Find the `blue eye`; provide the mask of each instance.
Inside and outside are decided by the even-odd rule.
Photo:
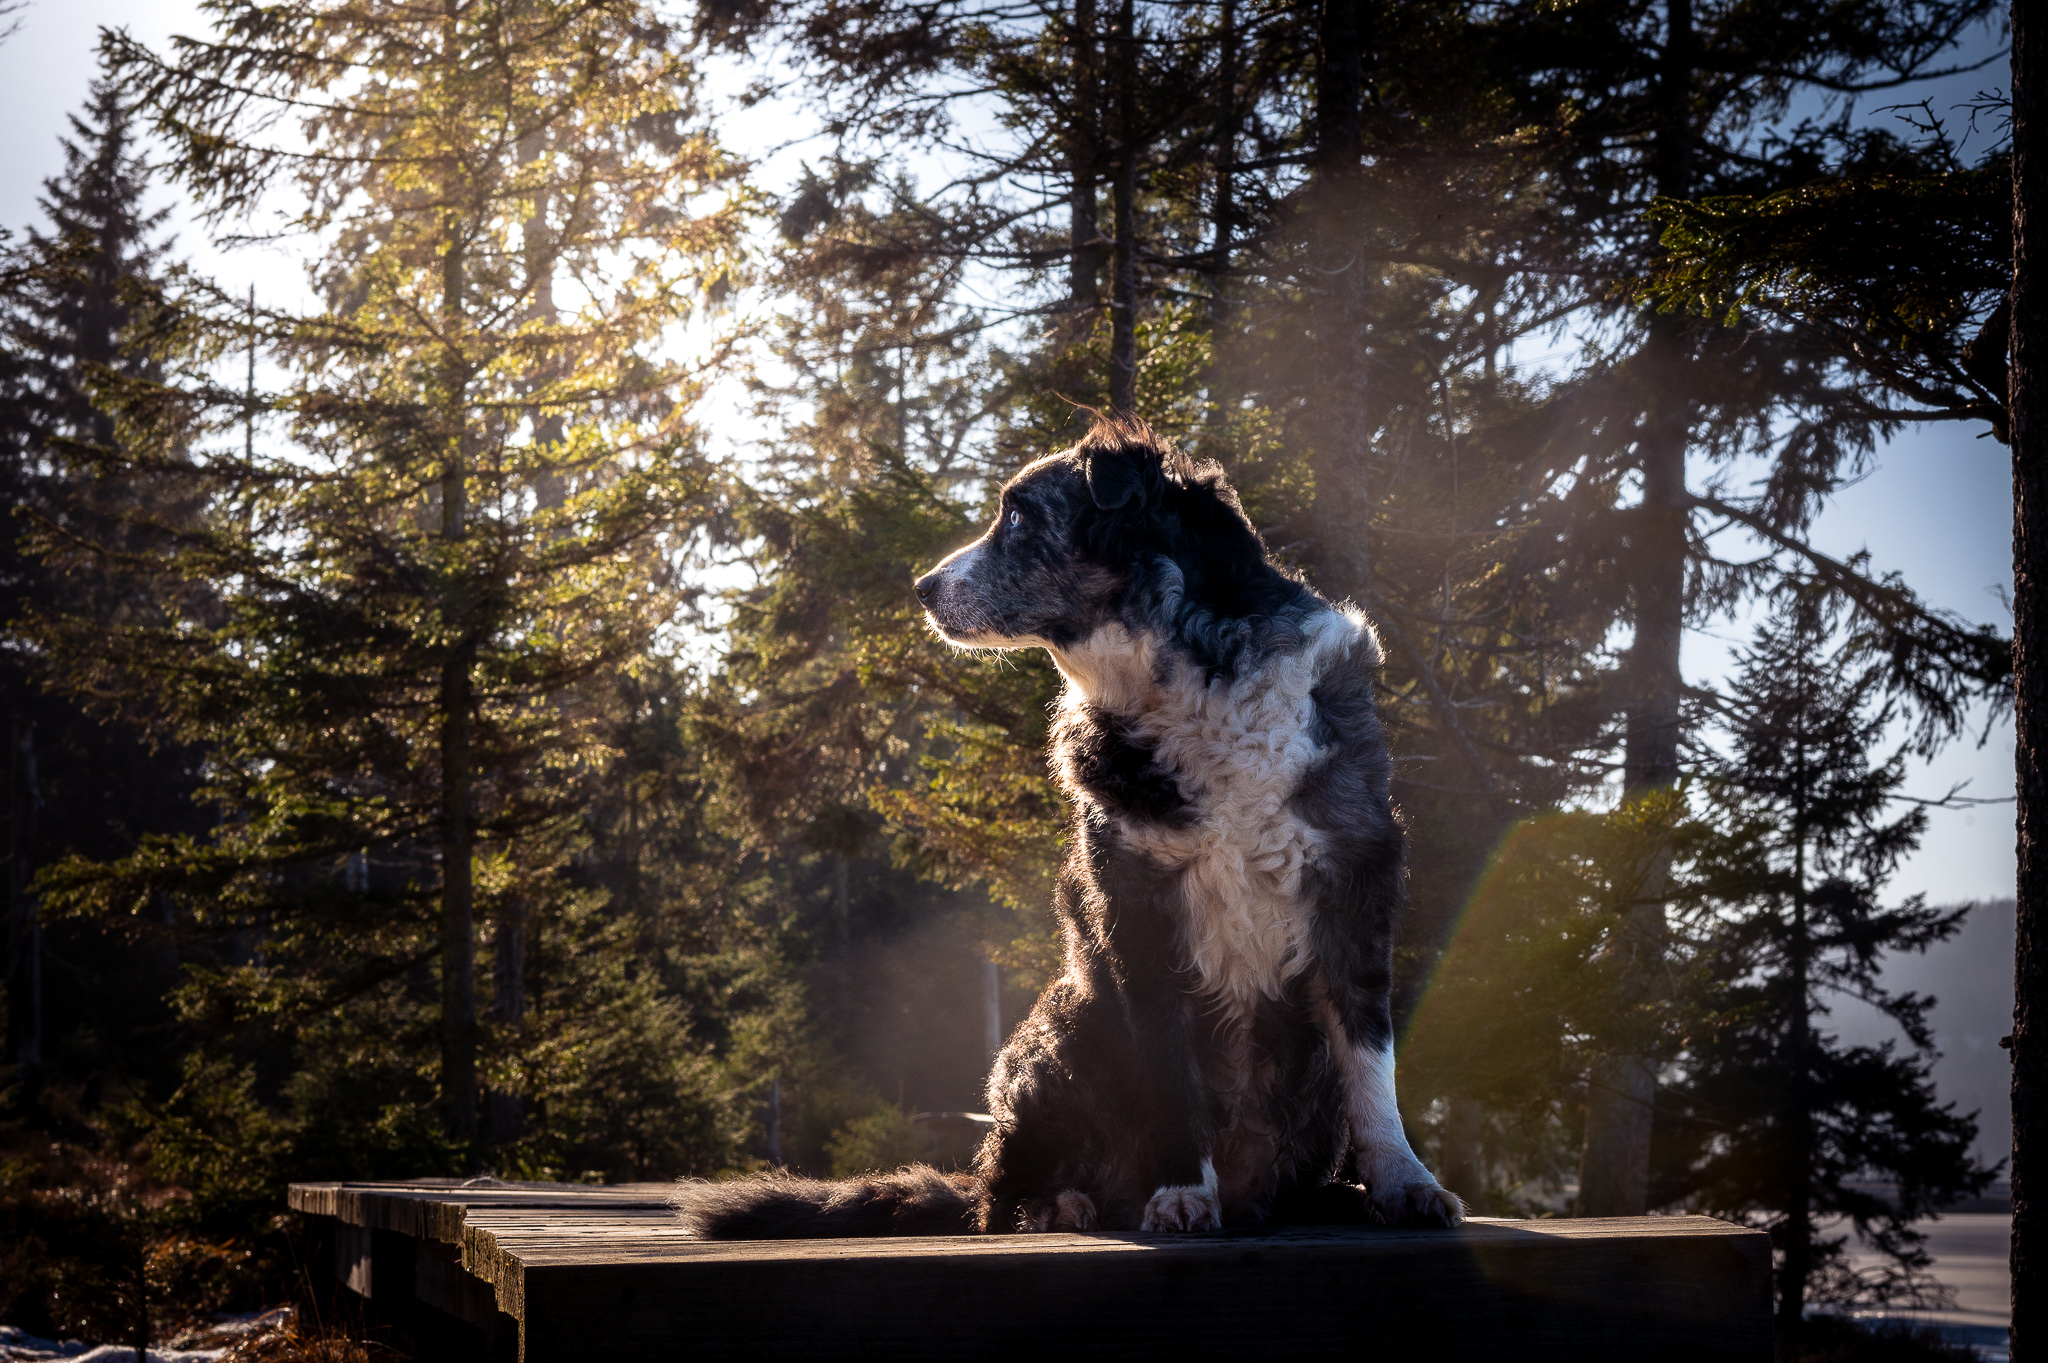
[[[1019,525],[1021,518],[1020,512],[1016,510],[1011,510],[1008,520],[1009,526],[1013,528]]]

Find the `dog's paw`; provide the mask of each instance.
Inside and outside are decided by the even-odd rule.
[[[1163,1186],[1153,1194],[1144,1211],[1140,1229],[1145,1232],[1203,1232],[1220,1230],[1222,1221],[1219,1201],[1213,1186],[1204,1185]]]
[[[1018,1229],[1025,1233],[1070,1232],[1092,1231],[1098,1228],[1098,1214],[1095,1204],[1088,1195],[1068,1188],[1047,1199],[1034,1199],[1019,1210]]]
[[[1390,1225],[1450,1228],[1460,1225],[1466,1212],[1460,1199],[1425,1174],[1421,1180],[1391,1185],[1384,1189],[1375,1186],[1371,1193],[1373,1204],[1383,1221]]]
[[[1097,1209],[1091,1198],[1084,1193],[1074,1190],[1063,1190],[1054,1199],[1054,1211],[1049,1229],[1056,1231],[1084,1232],[1096,1230],[1098,1223]]]

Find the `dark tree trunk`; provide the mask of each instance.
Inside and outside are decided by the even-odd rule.
[[[253,467],[254,459],[254,419],[257,410],[256,397],[256,367],[258,350],[255,287],[253,283],[249,286],[247,309],[247,347],[244,403],[245,407],[245,458]]]
[[[136,1294],[134,1319],[132,1323],[135,1363],[147,1363],[151,1331],[150,1308],[147,1274],[148,1255],[146,1247],[138,1246],[134,1265],[134,1275]]]
[[[1002,1048],[1004,1038],[1002,1024],[999,967],[993,959],[984,960],[982,987],[984,1010],[985,1050],[992,1059]]]
[[[2048,723],[2048,663],[2041,629],[2048,623],[2048,269],[2032,255],[2048,247],[2048,220],[2036,220],[2048,207],[2048,18],[2035,6],[2016,0],[2011,8],[2014,189],[2014,270],[2009,382],[2014,483],[2014,649],[2017,794],[2016,1006],[2012,1039],[2012,1134],[2011,1357],[2015,1363],[2048,1362],[2048,953],[2048,860],[2038,835],[2048,815],[2048,755],[2041,740]]]
[[[531,299],[528,316],[549,326],[558,321],[558,310],[553,295],[552,280],[557,264],[558,248],[549,219],[550,197],[543,189],[536,196],[533,211],[522,224],[525,265]],[[536,407],[530,412],[535,445],[557,444],[565,437],[565,423],[560,410],[549,412]],[[551,464],[538,474],[535,490],[538,504],[543,509],[560,508],[566,497],[566,486],[560,473]],[[545,134],[536,132],[521,140],[520,156],[523,163],[536,162],[546,150]],[[560,363],[553,363],[536,378],[534,387],[542,387],[560,377]]]
[[[1070,178],[1069,306],[1072,314],[1070,339],[1077,340],[1085,335],[1097,307],[1100,269],[1100,235],[1097,200],[1100,154],[1098,130],[1100,95],[1097,6],[1094,0],[1076,0],[1073,23],[1071,68],[1073,85],[1068,142]]]
[[[444,605],[458,637],[442,664],[440,694],[442,810],[441,961],[441,1073],[445,1131],[454,1139],[472,1143],[478,1135],[476,1051],[472,792],[475,641],[466,600],[458,587],[450,590]],[[467,439],[460,360],[451,360],[449,385],[452,416],[449,463],[441,479],[442,536],[450,544],[450,572],[459,578],[462,570],[453,561],[454,546],[465,537]],[[451,325],[459,332],[463,304],[464,264],[456,227],[450,224],[451,244],[444,261],[444,306]]]
[[[491,1021],[498,1031],[508,1035],[517,1031],[527,1012],[526,982],[527,916],[524,905],[509,896],[493,917]],[[549,201],[542,193],[522,225],[524,263],[530,295],[529,318],[550,326],[559,319],[551,285],[557,254],[548,219]],[[504,1145],[524,1135],[524,1105],[520,1094],[492,1090],[484,1100],[484,1136],[490,1145]],[[537,407],[530,411],[536,445],[552,444],[564,439],[565,427],[560,412],[546,412]],[[535,487],[536,502],[542,510],[561,507],[568,491],[560,475],[551,469],[539,475]],[[534,163],[546,150],[545,133],[537,131],[520,140],[519,155],[522,163]],[[629,913],[635,905],[636,898],[629,887],[626,898]],[[632,842],[629,802],[629,847]]]
[[[525,964],[527,942],[525,909],[515,899],[509,898],[494,920],[492,1021],[507,1036],[516,1034],[526,1013]],[[488,1138],[492,1145],[503,1145],[518,1139],[524,1132],[524,1108],[518,1093],[493,1091],[488,1102]]]
[[[1805,840],[1808,831],[1804,802],[1809,778],[1804,766],[1806,748],[1802,739],[1797,751],[1800,760],[1793,831],[1795,855],[1793,921],[1789,946],[1792,1014],[1788,1020],[1790,1076],[1783,1119],[1785,1132],[1786,1190],[1783,1227],[1779,1239],[1783,1257],[1780,1267],[1776,1330],[1781,1358],[1795,1356],[1802,1328],[1808,1281],[1813,1267],[1811,1210],[1814,1151],[1811,1081],[1814,1066],[1810,982],[1812,935],[1809,921]]]
[[[27,886],[35,858],[36,818],[41,799],[37,777],[33,720],[10,714],[8,735],[7,958],[7,1060],[13,1064],[18,1080],[30,1095],[35,1091],[42,1065],[42,944],[37,906]]]
[[[1220,8],[1216,122],[1212,136],[1215,179],[1211,216],[1212,232],[1209,321],[1210,325],[1210,353],[1206,381],[1210,403],[1207,421],[1219,433],[1242,397],[1234,369],[1233,332],[1236,318],[1232,271],[1238,210],[1236,201],[1234,171],[1241,129],[1238,93],[1241,76],[1242,41],[1238,23],[1238,0],[1224,0]]]
[[[474,850],[471,811],[473,644],[465,639],[443,665],[441,695],[441,750],[443,813],[441,924],[442,1082],[446,1132],[456,1140],[471,1141],[477,1136],[477,1107],[473,871]]]
[[[1625,790],[1633,797],[1670,785],[1677,780],[1681,685],[1680,668],[1689,511],[1685,474],[1691,404],[1685,392],[1686,344],[1679,318],[1654,317],[1639,360],[1646,422],[1640,445],[1643,499],[1631,537],[1636,547],[1632,569],[1634,636],[1627,660],[1629,695],[1625,744]],[[1578,1211],[1587,1216],[1641,1215],[1646,1209],[1656,1078],[1655,1056],[1623,1049],[1597,1063],[1590,1078]],[[1692,157],[1691,82],[1694,43],[1690,0],[1668,0],[1666,40],[1660,74],[1662,105],[1655,150],[1658,193],[1680,199],[1690,194]],[[1646,999],[1658,986],[1664,957],[1669,853],[1658,852],[1644,869],[1637,904],[1614,945],[1622,958],[1622,988],[1636,1000]]]
[[[1363,599],[1369,584],[1370,451],[1365,300],[1367,275],[1362,204],[1363,109],[1368,21],[1362,0],[1324,0],[1320,15],[1315,120],[1317,147],[1308,211],[1310,288],[1320,382],[1313,419],[1315,495],[1311,551],[1318,585],[1329,597]]]
[[[1220,7],[1217,89],[1217,116],[1213,136],[1216,180],[1212,205],[1212,279],[1210,312],[1212,335],[1212,370],[1218,367],[1217,353],[1232,322],[1231,274],[1237,213],[1234,172],[1241,122],[1238,104],[1241,58],[1237,0],[1224,0]],[[1217,386],[1212,372],[1211,391]]]
[[[1135,230],[1135,204],[1137,169],[1141,141],[1136,108],[1137,54],[1133,0],[1120,0],[1112,42],[1112,76],[1116,113],[1116,142],[1112,193],[1114,222],[1112,301],[1112,339],[1110,361],[1110,405],[1112,412],[1131,413],[1136,411],[1137,323],[1137,268]]]
[[[1446,1102],[1441,1176],[1446,1186],[1466,1201],[1468,1208],[1475,1212],[1488,1184],[1484,1147],[1484,1106],[1477,1098],[1453,1095]]]
[[[835,853],[833,871],[834,941],[832,974],[835,1010],[840,1025],[851,1031],[853,1026],[852,1007],[853,957],[851,941],[850,893],[848,855],[842,850]]]

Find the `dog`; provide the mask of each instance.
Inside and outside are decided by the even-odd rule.
[[[836,1183],[780,1176],[682,1185],[676,1201],[686,1225],[707,1238],[761,1238],[1050,1231],[1207,1232],[1238,1225],[1346,1221],[1455,1227],[1465,1211],[1411,1151],[1395,1105],[1391,951],[1404,888],[1404,831],[1389,798],[1390,761],[1373,694],[1381,653],[1368,620],[1354,607],[1332,605],[1271,560],[1217,465],[1194,463],[1133,419],[1101,419],[1078,445],[1030,464],[1004,486],[992,525],[913,584],[933,630],[962,649],[1047,649],[1065,682],[1050,740],[1053,772],[1075,808],[1070,850],[1054,895],[1064,945],[1061,970],[996,1058],[986,1091],[994,1124],[969,1173],[945,1174],[923,1165]]]

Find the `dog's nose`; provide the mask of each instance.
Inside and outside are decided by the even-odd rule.
[[[922,605],[929,606],[938,589],[938,574],[934,571],[917,578],[913,584],[917,597]]]

